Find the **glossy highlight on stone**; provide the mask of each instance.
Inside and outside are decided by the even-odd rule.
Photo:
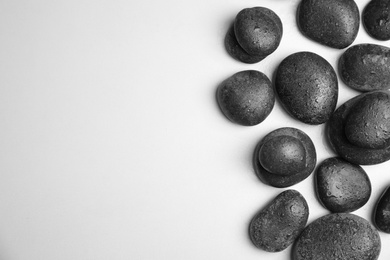
[[[312,140],[302,131],[296,128],[284,127],[272,131],[259,141],[255,149],[253,157],[253,163],[256,175],[263,183],[280,188],[291,186],[307,178],[313,172],[316,162],[316,151]]]
[[[333,48],[342,49],[352,44],[356,37],[359,29],[360,17],[358,6],[356,4],[353,0],[302,0],[298,7],[297,14],[297,21],[301,32],[309,38],[319,43]]]
[[[294,244],[292,252],[292,260],[312,260],[317,259],[326,260],[345,259],[368,260],[376,260],[379,256],[381,248],[381,243],[379,235],[376,229],[365,219],[356,215],[348,213],[335,213],[326,215],[315,220],[304,229]]]
[[[371,194],[371,183],[369,178],[363,168],[358,165],[350,163],[340,158],[335,157],[324,160],[318,167],[315,176],[316,190],[317,196],[322,205],[330,211],[335,213],[355,211],[365,205],[369,199]]]
[[[251,221],[249,228],[249,235],[253,244],[257,247],[268,252],[279,252],[284,250],[293,243],[304,228],[308,220],[309,210],[307,203],[303,196],[297,190],[286,190],[281,193],[275,198],[263,209],[255,215]]]
[[[362,94],[347,101],[337,109],[330,119],[327,127],[328,139],[335,152],[344,159],[352,163],[362,165],[369,165],[378,164],[390,160],[390,137],[389,133],[390,103],[390,91],[380,90],[382,91],[374,91]]]
[[[280,64],[277,69],[275,79],[275,89],[285,110],[296,119],[305,123],[315,125],[321,124],[327,122],[336,107],[338,96],[338,83],[337,76],[332,66],[323,57],[311,52],[297,52],[286,57]]]
[[[346,85],[356,90],[363,92],[386,89],[390,89],[390,48],[381,45],[373,44],[360,44],[349,47],[342,55],[339,60],[339,65],[338,65],[341,78]]]

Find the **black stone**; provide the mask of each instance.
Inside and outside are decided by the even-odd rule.
[[[381,248],[381,243],[379,235],[376,229],[366,220],[356,215],[348,213],[336,213],[329,214],[315,220],[304,229],[294,244],[292,252],[292,260],[312,260],[316,259],[327,260],[343,259],[374,260],[378,259]]]
[[[341,56],[339,60],[339,68],[340,76],[344,83],[348,86],[359,91],[365,92],[374,90],[389,89],[390,87],[390,48],[381,45],[373,44],[358,44],[347,49]]]
[[[352,163],[362,165],[369,165],[378,164],[390,160],[390,146],[383,146],[383,148],[371,148],[374,147],[382,147],[383,144],[387,145],[388,141],[387,127],[390,114],[387,104],[390,98],[390,91],[381,90],[365,93],[350,99],[338,108],[329,120],[327,130],[329,140],[332,147],[340,157]],[[359,115],[354,113],[360,112]],[[363,107],[367,108],[364,111]],[[351,114],[351,119],[348,118]]]
[[[283,250],[290,246],[299,235],[304,228],[308,220],[309,210],[307,203],[303,196],[297,190],[286,190],[278,195],[273,201],[253,217],[249,227],[249,236],[254,245],[259,248],[269,252],[278,252]]]
[[[369,35],[378,40],[390,40],[390,0],[373,0],[368,3],[363,11],[362,18],[364,27]]]
[[[278,15],[268,8],[262,7],[254,7],[252,8],[246,8],[240,11],[237,15],[234,22],[234,29],[236,38],[241,47],[250,55],[263,56],[269,55],[275,51],[280,44],[283,33],[283,28],[282,23]]]
[[[272,110],[275,102],[275,97],[271,82],[266,75],[258,71],[252,70],[247,70],[236,73],[224,81],[217,89],[217,101],[224,115],[233,122],[245,126],[251,126],[259,124],[268,117]]]
[[[336,74],[332,66],[322,57],[312,52],[297,52],[286,57],[280,64],[277,69],[275,79],[275,89],[285,110],[290,113],[293,117],[305,123],[315,125],[321,124],[327,121],[336,108],[338,93],[338,83]]]
[[[390,209],[390,186],[388,186],[382,194],[380,198],[378,200],[375,207],[374,212],[374,223],[378,229],[386,233],[390,233],[390,213],[389,215]]]
[[[298,25],[302,33],[311,39],[319,43],[333,48],[342,49],[352,44],[356,37],[359,29],[360,18],[358,6],[356,4],[353,0],[302,0],[297,10],[297,15]]]
[[[253,157],[253,163],[255,172],[259,179],[264,183],[271,186],[281,188],[288,187],[300,182],[308,177],[312,172],[316,164],[316,151],[313,143],[309,136],[308,136],[302,131],[296,128],[284,127],[275,130],[266,135],[264,138],[260,140],[255,149]],[[271,172],[265,169],[260,160],[261,157],[265,157],[260,153],[271,150],[267,148],[262,151],[263,145],[269,143],[268,142],[281,144],[280,140],[287,140],[286,136],[290,139],[289,144],[299,141],[305,150],[305,155],[304,153],[305,161],[304,166],[302,171],[296,171],[301,169],[302,166],[300,162],[296,167],[296,160],[293,160],[293,167],[288,166],[288,161],[297,154],[303,155],[298,145],[294,144],[292,146],[294,149],[288,151],[294,153],[294,155],[286,154],[286,150],[276,149],[272,151],[280,153],[278,154],[273,153],[273,156],[283,159],[283,167],[278,166],[273,168],[278,169],[273,172]],[[270,165],[271,161],[265,165],[268,169],[272,169]],[[281,169],[285,169],[287,172],[280,172]],[[286,170],[293,168],[293,171],[288,171]],[[291,139],[295,141],[291,143]]]
[[[268,56],[255,55],[251,55],[246,52],[239,44],[235,36],[234,29],[234,25],[232,24],[227,33],[225,39],[225,47],[227,51],[231,56],[237,60],[248,64],[252,64],[257,63],[264,59],[264,58]]]
[[[371,183],[367,174],[360,165],[352,164],[340,158],[329,158],[325,160],[318,166],[315,177],[316,181],[316,188],[317,196],[322,205],[332,212],[337,213],[354,211],[366,204],[370,197],[371,193]]]

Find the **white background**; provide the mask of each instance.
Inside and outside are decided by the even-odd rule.
[[[283,57],[298,51],[311,51],[320,54],[336,68],[338,58],[343,51],[322,46],[304,37],[297,28],[295,17],[298,0],[236,0],[194,1],[172,0],[159,1],[97,0],[1,0],[0,8],[0,260],[13,260],[188,259],[244,259],[289,260],[291,246],[281,253],[268,253],[253,247],[247,235],[248,224],[255,213],[283,190],[267,186],[258,180],[252,168],[251,159],[255,145],[267,133],[279,127],[296,127],[306,132],[315,143],[319,162],[334,155],[325,138],[324,126],[308,126],[289,117],[277,101],[271,115],[258,126],[246,127],[233,124],[222,115],[215,100],[215,89],[224,79],[241,70],[254,69],[264,72],[270,78]],[[269,7],[279,15],[283,23],[284,33],[281,44],[274,53],[258,64],[248,65],[234,60],[226,53],[223,42],[226,31],[240,9],[254,6]],[[364,168],[371,179],[373,191],[368,203],[354,213],[370,220],[374,204],[385,187],[390,184],[389,162]],[[319,204],[314,193],[312,174],[308,179],[292,187],[302,193],[310,206],[309,222],[329,212]],[[339,81],[339,105],[358,94]],[[381,232],[382,248],[380,259],[385,260],[390,258],[390,235]],[[379,42],[369,38],[362,25],[355,43],[370,42],[390,46],[390,42]],[[361,11],[368,1],[359,1]]]

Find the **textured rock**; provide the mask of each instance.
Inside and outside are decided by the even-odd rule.
[[[307,222],[309,211],[307,203],[303,196],[298,191],[292,190],[286,190],[278,195],[274,200],[258,213],[255,216],[252,220],[249,227],[249,235],[254,245],[259,248],[269,252],[278,252],[283,250],[292,244],[304,228]]]
[[[378,40],[390,40],[390,0],[373,0],[368,3],[363,11],[362,18],[364,27],[369,35]]]
[[[224,81],[217,89],[217,100],[222,111],[228,119],[235,123],[247,126],[252,126],[260,123],[268,117],[272,110],[275,102],[275,97],[271,83],[267,76],[258,71],[248,70],[236,73]]]
[[[356,4],[353,0],[302,0],[298,8],[297,13],[298,25],[302,33],[311,39],[319,43],[333,48],[342,49],[352,44],[356,37],[359,29],[360,18],[358,6]]]
[[[321,203],[329,210],[334,213],[345,212],[351,212],[356,210],[366,204],[370,197],[371,193],[371,184],[368,176],[361,166],[352,164],[340,158],[328,158],[319,165],[316,172],[316,188],[317,196]]]
[[[276,187],[289,187],[307,178],[313,172],[316,162],[316,151],[312,140],[302,131],[295,128],[286,127],[274,130],[265,136],[257,145],[254,152],[253,163],[256,174],[260,180],[266,184]],[[278,163],[281,165],[271,165],[274,163]],[[264,153],[272,153],[268,155]],[[283,161],[278,162],[279,159]]]
[[[390,186],[385,189],[385,190],[382,194],[378,201],[377,201],[374,212],[374,223],[378,229],[386,233],[390,233]]]
[[[316,125],[326,122],[334,111],[336,107],[338,95],[338,83],[336,74],[333,68],[325,59],[318,55],[310,52],[297,52],[286,57],[277,68],[275,80],[275,89],[285,109],[295,118],[305,123]]]
[[[374,91],[362,94],[346,102],[337,109],[329,121],[327,130],[328,134],[328,138],[333,149],[344,159],[352,163],[362,165],[371,165],[381,163],[390,159],[390,155],[389,136],[388,131],[390,114],[389,109],[390,91],[380,90],[382,91]]]
[[[384,46],[373,44],[358,44],[347,49],[341,56],[339,60],[339,65],[340,77],[347,86],[362,92],[385,89],[390,89],[390,48]]]
[[[311,260],[315,259],[328,260],[342,259],[365,260],[377,260],[380,253],[381,247],[381,243],[379,235],[375,228],[366,220],[358,216],[347,213],[333,213],[317,219],[307,226],[296,241],[293,247],[292,256],[292,260]]]
[[[241,47],[250,55],[263,56],[269,55],[275,51],[279,45],[282,37],[283,31],[282,23],[278,15],[268,8],[262,7],[254,7],[252,8],[246,8],[240,11],[237,15],[234,22],[234,29],[236,38]]]

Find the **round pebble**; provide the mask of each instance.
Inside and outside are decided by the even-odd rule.
[[[363,11],[362,18],[364,27],[369,35],[378,40],[390,40],[390,1],[386,0],[373,0],[368,3]]]
[[[313,172],[316,162],[316,151],[312,140],[302,131],[296,128],[284,127],[275,130],[266,135],[257,145],[254,152],[253,163],[256,174],[260,180],[266,184],[276,187],[282,188],[291,186],[307,178]]]
[[[354,211],[366,204],[370,197],[371,193],[371,183],[367,174],[359,165],[352,164],[340,158],[328,158],[319,165],[316,172],[315,179],[317,196],[322,205],[332,212],[337,213]]]
[[[390,209],[390,186],[388,186],[382,194],[376,203],[376,205],[374,211],[374,223],[379,230],[390,234],[390,213],[389,215]]]
[[[336,74],[332,66],[322,57],[312,52],[297,52],[286,57],[280,64],[277,69],[275,79],[275,89],[285,110],[295,118],[305,123],[315,125],[321,124],[327,121],[336,108],[338,93],[338,82]]]

